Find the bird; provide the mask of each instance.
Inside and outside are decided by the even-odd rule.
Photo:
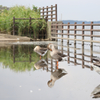
[[[47,62],[43,59],[40,60],[34,64],[34,66],[36,69],[40,69],[44,67],[48,67],[48,66]]]
[[[100,98],[100,83],[93,91],[91,94],[92,97],[93,95],[93,98]]]
[[[55,81],[59,79],[68,73],[66,71],[65,69],[58,68],[60,69],[57,69],[53,72],[51,72],[51,78],[47,83],[47,84],[49,87],[53,87],[55,83]]]
[[[43,56],[47,53],[48,49],[47,48],[43,48],[39,46],[37,46],[34,48],[34,52],[38,53],[40,56],[40,60],[41,58],[41,56]]]
[[[62,61],[64,57],[66,57],[68,56],[64,54],[59,52],[55,47],[54,44],[50,44],[52,43],[48,44],[47,48],[50,50],[50,54],[51,58],[55,59],[57,62],[56,61],[57,64],[56,65],[58,69],[58,61]]]

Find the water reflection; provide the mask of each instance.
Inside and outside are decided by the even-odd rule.
[[[53,59],[48,59],[47,57],[46,60],[42,59],[35,63],[34,66],[36,69],[43,69],[43,70],[47,70],[47,72],[51,72],[51,79],[47,82],[48,87],[53,87],[56,81],[62,77],[67,74],[66,70],[64,69],[59,68],[56,66],[56,64],[52,64],[55,63],[55,61],[53,61]],[[48,62],[51,61],[51,63],[47,63]],[[46,60],[48,60],[46,61]]]
[[[53,87],[56,81],[68,73],[66,71],[65,69],[59,69],[61,68],[57,69],[53,72],[51,72],[51,79],[47,82],[49,83],[47,83],[49,87]]]
[[[40,69],[43,68],[43,70],[45,66],[47,69],[48,65],[47,62],[43,59],[40,60],[34,64],[34,66],[36,69]]]
[[[93,95],[93,98],[100,98],[100,83],[93,91],[91,94],[92,97]]]
[[[33,68],[33,71],[39,69],[46,70],[47,73],[48,71],[51,75],[47,81],[46,84],[47,82],[48,87],[52,87],[54,86],[56,81],[66,75],[67,75],[67,73],[65,69],[57,67],[56,61],[50,57],[49,51],[47,52],[45,56],[44,55],[40,61],[40,59],[39,55],[32,50],[36,47],[35,46],[31,45],[26,46],[24,45],[20,46],[14,45],[8,48],[0,48],[0,62],[2,62],[4,68],[9,68],[14,71],[17,72],[25,72],[26,70],[31,71]],[[91,71],[95,71],[99,73],[100,75],[100,66],[99,68],[100,60],[97,64],[97,62],[95,62],[94,57],[100,55],[98,52],[97,55],[96,55],[92,49],[90,49],[89,53],[85,53],[87,52],[83,49],[79,49],[81,48],[85,48],[83,46],[79,48],[79,46],[75,48],[73,48],[73,51],[71,45],[64,46],[64,43],[61,44],[63,45],[59,45],[58,43],[57,47],[60,52],[66,55],[68,55],[67,62],[70,63],[74,63],[75,67],[76,65],[80,65],[83,68],[87,68],[91,70]],[[100,89],[100,85],[96,87],[97,88],[93,90],[98,92],[92,92],[93,96],[93,98],[100,98]],[[44,46],[42,47],[46,47],[48,46]],[[61,65],[60,67],[62,67]],[[70,73],[69,71],[68,73]],[[97,91],[98,89],[99,91]],[[91,95],[91,92],[90,93]]]

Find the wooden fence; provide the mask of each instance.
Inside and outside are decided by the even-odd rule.
[[[54,5],[56,6],[51,5],[51,7],[47,7],[49,6],[45,7],[39,8],[40,10],[40,14],[42,18],[46,18],[48,22],[49,21],[57,21],[57,4]]]
[[[71,23],[66,24],[60,23],[56,23],[52,22],[51,27],[51,40],[54,39],[60,41],[60,44],[61,42],[63,46],[63,43],[67,44],[66,45],[66,50],[67,50],[66,52],[68,56],[68,63],[72,62],[72,63],[76,64],[80,64],[77,62],[81,61],[82,62],[81,64],[84,68],[84,66],[88,67],[88,65],[85,65],[85,62],[89,63],[89,62],[93,63],[93,57],[96,56],[94,52],[95,52],[94,50],[94,46],[95,44],[99,45],[100,41],[100,24],[95,24],[92,22],[89,24],[85,24],[84,22],[81,24],[73,23],[75,24],[69,24]],[[99,51],[95,53],[98,54],[96,55],[100,56],[100,52]],[[87,60],[85,59],[86,57],[90,59],[91,60]],[[71,50],[73,49],[74,50],[72,54]],[[73,47],[71,47],[70,43],[71,45],[72,43]],[[80,46],[77,46],[77,44],[80,44]],[[81,58],[79,57],[78,59],[78,56],[81,56]],[[85,45],[88,45],[86,48]],[[61,45],[62,49],[63,49],[63,48]],[[88,51],[87,49],[88,47]],[[87,52],[89,53],[86,53]]]
[[[29,20],[29,27],[25,35],[24,33],[24,36],[27,36],[33,38],[32,40],[46,40],[47,38],[46,28],[43,32],[41,31],[39,31],[38,34],[34,33],[34,29],[31,27],[32,21],[33,20],[42,20],[44,18],[30,18],[32,17],[28,18],[17,18],[13,17],[13,35],[18,35],[18,26],[16,30],[16,24],[17,24],[19,23],[15,21],[18,20]],[[46,19],[45,18],[45,20],[46,20]]]

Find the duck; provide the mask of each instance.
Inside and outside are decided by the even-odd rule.
[[[47,48],[43,48],[39,46],[37,46],[34,48],[34,52],[38,53],[40,56],[40,60],[41,58],[41,56],[43,56],[47,53],[48,49]]]
[[[40,60],[34,64],[34,66],[36,69],[40,69],[44,67],[48,67],[48,66],[47,62],[43,59]]]
[[[100,98],[100,83],[93,91],[91,94],[92,97],[93,95],[93,98]]]
[[[52,43],[48,44],[47,48],[48,48],[49,51],[50,49],[50,54],[51,58],[55,59],[56,61],[56,65],[58,69],[58,62],[63,60],[64,57],[66,57],[68,56],[64,54],[59,51],[55,48],[54,44],[50,44]]]
[[[48,87],[52,88],[57,80],[61,78],[62,77],[67,74],[66,70],[64,69],[58,68],[60,69],[57,69],[53,72],[51,72],[51,78],[47,83]]]

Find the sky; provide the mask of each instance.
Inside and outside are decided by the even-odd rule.
[[[100,7],[100,0],[0,0],[0,5],[7,6],[7,7],[11,7],[17,5],[22,5],[28,7],[32,7],[32,5],[34,5],[38,7],[44,7],[53,5],[57,4],[57,16],[58,20],[74,20],[89,21],[100,21],[100,11],[99,13]]]

